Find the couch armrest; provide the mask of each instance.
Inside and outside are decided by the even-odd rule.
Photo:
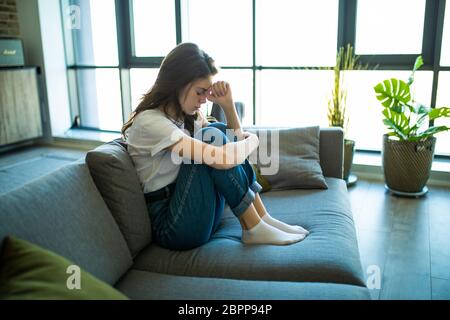
[[[336,127],[331,127],[325,128],[321,127],[320,132],[320,163],[324,176],[338,178],[343,179],[343,166],[344,156],[343,152],[344,146],[344,134],[342,128]]]

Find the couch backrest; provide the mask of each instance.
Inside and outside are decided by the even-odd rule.
[[[0,196],[0,242],[8,235],[13,235],[29,241],[55,252],[69,259],[82,268],[102,280],[110,284],[116,283],[132,264],[132,258],[124,238],[93,181],[86,164],[82,163],[73,163]]]
[[[119,139],[106,143],[87,153],[86,161],[93,179],[123,234],[133,256],[135,256],[145,247],[151,242],[151,226],[143,192],[134,166],[132,160],[127,151],[126,143]]]

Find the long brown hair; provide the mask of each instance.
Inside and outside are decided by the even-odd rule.
[[[193,136],[194,126],[194,120],[196,120],[197,114],[193,115],[189,115],[183,112],[179,100],[180,93],[185,86],[196,80],[208,77],[214,75],[218,72],[213,59],[202,50],[195,43],[181,43],[174,48],[163,60],[155,83],[143,97],[137,107],[131,114],[130,118],[123,126],[121,132],[124,139],[126,138],[126,131],[132,125],[134,120],[138,114],[146,110],[153,109],[163,106],[164,113],[169,116],[167,108],[171,105],[175,107],[177,120],[183,119],[186,128]]]

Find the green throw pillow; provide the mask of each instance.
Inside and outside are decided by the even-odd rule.
[[[261,193],[269,191],[272,188],[270,184],[267,180],[267,179],[262,176],[260,170],[255,164],[251,164],[256,174],[257,181],[262,187]]]
[[[27,241],[19,239],[15,237],[10,236],[5,238],[0,257],[0,299],[12,299],[16,300],[31,299],[69,299],[73,300],[84,299],[107,300],[119,300],[128,299],[127,297],[106,283],[96,278],[87,272],[76,266],[68,260],[57,254],[42,248]]]

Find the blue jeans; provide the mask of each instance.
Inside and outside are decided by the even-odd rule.
[[[176,250],[188,250],[202,245],[209,241],[212,234],[217,230],[224,210],[225,202],[229,205],[234,215],[238,218],[244,213],[255,199],[255,193],[260,192],[262,188],[258,183],[253,168],[246,159],[244,163],[229,169],[223,170],[216,169],[205,164],[196,164],[182,163],[180,169],[173,194],[168,198],[148,203],[147,205],[152,225],[152,235],[153,241],[165,248]],[[195,138],[214,145],[223,145],[230,141],[236,141],[236,137],[231,133],[226,134],[226,124],[216,122],[196,132]],[[216,130],[205,134],[209,130]]]

